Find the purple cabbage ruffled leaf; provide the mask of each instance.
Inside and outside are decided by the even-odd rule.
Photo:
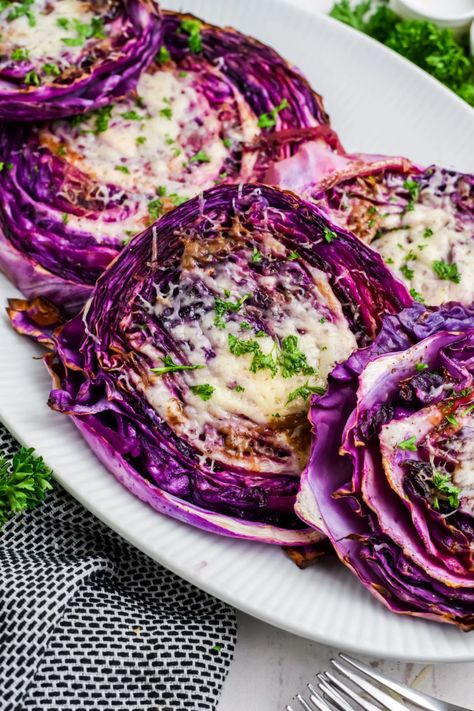
[[[253,182],[262,177],[270,161],[290,156],[313,130],[324,130],[327,119],[320,97],[312,91],[306,80],[272,49],[233,30],[214,27],[188,15],[165,12],[163,22],[163,44],[154,62],[140,77],[136,91],[110,105],[71,119],[22,126],[7,124],[0,128],[0,267],[28,298],[44,297],[74,312],[86,301],[98,276],[130,239],[155,221],[162,213],[215,184]]]
[[[162,22],[157,3],[147,0],[93,0],[88,3],[78,0],[5,0],[0,6],[0,119],[10,121],[38,121],[76,115],[95,110],[125,96],[135,89],[140,75],[161,48]]]
[[[47,359],[55,383],[48,402],[53,409],[70,415],[106,467],[130,490],[162,512],[213,532],[291,546],[310,545],[324,536],[303,526],[293,510],[300,475],[308,456],[310,437],[307,409],[311,393],[324,391],[328,372],[358,346],[368,343],[378,332],[383,314],[396,312],[412,301],[402,284],[393,278],[378,255],[356,238],[326,220],[315,206],[292,195],[262,185],[218,186],[168,212],[158,222],[133,240],[100,278],[83,312],[55,331],[57,313],[36,303],[26,308],[12,302],[9,316],[15,329],[54,347]]]
[[[354,352],[344,363],[338,364],[329,376],[327,394],[313,397],[310,409],[313,439],[309,461],[301,479],[301,491],[295,508],[304,521],[327,533],[339,557],[359,578],[364,585],[392,611],[455,624],[466,630],[474,628],[474,485],[472,443],[474,432],[474,307],[451,303],[436,309],[417,304],[387,318],[377,338],[367,348]]]
[[[474,176],[433,166],[425,168],[402,158],[360,154],[348,155],[340,145],[334,146],[323,140],[306,142],[295,155],[271,166],[264,181],[294,190],[308,199],[313,200],[334,222],[351,231],[376,249],[399,278],[405,283],[416,300],[436,305],[449,301],[456,301],[469,305],[474,301],[474,282],[470,276],[474,262]]]

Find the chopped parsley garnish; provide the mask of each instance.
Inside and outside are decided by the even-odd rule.
[[[234,355],[239,356],[250,353],[254,353],[260,350],[259,344],[254,340],[247,340],[241,339],[232,334],[228,334],[228,343],[230,352]]]
[[[425,228],[423,233],[423,237],[425,238],[429,238],[430,237],[434,234],[432,229],[430,228]]]
[[[223,644],[219,643],[216,643],[211,649],[211,651],[220,652],[223,648]]]
[[[410,196],[412,202],[416,201],[419,191],[419,186],[417,182],[413,180],[407,180],[403,182],[403,187],[409,192]]]
[[[59,76],[61,73],[61,71],[57,64],[51,63],[45,63],[42,68],[45,74],[52,76]]]
[[[250,367],[250,371],[255,373],[261,369],[270,369],[274,377],[280,367],[282,377],[288,378],[301,373],[305,375],[314,375],[315,369],[308,365],[306,355],[298,349],[298,340],[296,336],[289,336],[283,339],[280,349],[275,342],[272,352],[264,355],[259,343],[255,340],[248,340],[240,339],[232,334],[228,334],[228,341],[230,352],[234,355],[239,356],[250,353],[254,353]],[[262,331],[262,335],[268,335]]]
[[[32,71],[27,72],[24,78],[24,83],[27,85],[40,86],[41,84],[41,80],[39,76],[36,71],[32,70]]]
[[[11,59],[14,61],[23,61],[28,59],[29,57],[29,51],[28,49],[19,47],[14,50],[11,55]]]
[[[164,46],[162,46],[156,58],[157,60],[160,64],[164,64],[170,62],[171,58],[171,56],[169,50]]]
[[[67,213],[63,213],[62,216],[62,222],[66,225],[69,219],[69,215]]]
[[[90,24],[86,24],[77,19],[58,18],[57,24],[65,30],[75,32],[78,37],[70,38],[61,38],[61,41],[68,46],[82,46],[88,39],[92,38],[105,39],[106,37],[103,21],[101,18],[92,18]]]
[[[462,490],[454,485],[448,475],[435,470],[432,481],[435,489],[432,496],[432,502],[434,510],[439,510],[440,506],[440,500],[447,501],[452,510],[458,509],[460,504],[460,498]]]
[[[231,312],[235,313],[239,312],[243,304],[251,295],[250,294],[246,294],[234,302],[224,300],[219,297],[215,297],[214,307],[216,315],[214,321],[214,325],[221,329],[225,328],[225,323],[223,319],[224,314]]]
[[[109,105],[98,109],[95,113],[95,133],[98,134],[105,132],[108,128],[109,122],[113,108],[114,107]]]
[[[152,368],[151,367],[151,371],[157,375],[161,375],[169,373],[185,371],[191,371],[204,368],[204,365],[184,365],[178,364],[174,362],[171,356],[165,355],[162,360],[164,365],[162,367]]]
[[[424,363],[420,362],[415,365],[415,370],[418,372],[422,372],[428,368],[428,365]]]
[[[10,170],[13,168],[13,164],[12,163],[8,163],[0,162],[0,171],[1,173],[4,169],[9,170]]]
[[[162,213],[163,207],[162,201],[158,198],[148,201],[148,213],[153,220],[157,220]]]
[[[182,21],[179,29],[188,35],[188,48],[194,53],[199,53],[202,51],[201,22],[197,20],[189,18]]]
[[[449,414],[445,416],[445,418],[448,423],[453,426],[457,426],[460,424],[459,423],[455,416],[451,414]]]
[[[413,299],[418,302],[422,303],[426,302],[423,296],[413,288],[412,287],[409,291],[409,292]]]
[[[300,257],[299,253],[296,251],[291,251],[289,255],[288,254],[288,259],[289,261],[293,261],[299,259]]]
[[[261,262],[262,260],[262,253],[255,247],[254,246],[251,259],[251,263],[256,264]]]
[[[436,260],[432,262],[432,266],[433,270],[440,280],[447,280],[457,284],[460,283],[461,277],[456,263],[448,263],[442,260]]]
[[[136,112],[135,110],[130,110],[121,114],[121,116],[127,120],[139,121],[143,121],[144,117]]]
[[[11,461],[5,457],[0,457],[0,528],[13,516],[25,510],[32,509],[44,499],[48,491],[52,489],[52,473],[41,458],[33,454],[34,450],[22,447],[14,456]]]
[[[145,136],[138,136],[136,139],[136,143],[137,145],[141,145],[145,143],[147,139]]]
[[[193,156],[189,159],[189,163],[208,163],[212,160],[211,159],[204,151],[200,150]]]
[[[404,451],[417,451],[416,438],[417,437],[413,436],[397,444],[398,448]]]
[[[394,264],[394,262],[393,258],[389,257],[384,260],[386,264]]]
[[[15,5],[11,11],[7,16],[7,21],[11,22],[18,18],[22,16],[26,16],[28,21],[28,25],[32,27],[36,26],[36,20],[32,10],[31,9],[31,5],[33,5],[35,0],[20,0],[20,2],[15,3]],[[5,9],[10,3],[6,4],[1,3],[0,10]]]
[[[252,328],[251,324],[250,324],[246,321],[242,321],[240,324],[240,328],[243,330],[251,330]]]
[[[462,412],[462,415],[465,416],[471,413],[474,409],[474,403],[470,405]]]
[[[329,244],[332,240],[337,238],[337,234],[333,231],[325,227],[324,226],[323,232],[324,238]]]
[[[222,142],[225,147],[230,149],[232,146],[232,140],[228,138],[224,138],[223,140],[222,138]]]
[[[323,316],[319,320],[320,323],[323,324],[327,321],[327,318]]]
[[[306,401],[312,393],[322,395],[326,392],[326,388],[319,386],[310,386],[307,381],[304,385],[292,391],[289,396],[286,404],[290,403],[299,397]]]
[[[245,390],[245,388],[244,387],[240,385],[236,385],[233,389],[234,391],[239,392],[244,392]]]
[[[283,339],[281,347],[281,351],[278,360],[282,370],[282,375],[284,378],[288,378],[299,373],[306,375],[311,375],[315,373],[314,369],[308,365],[306,356],[298,347],[298,341],[297,337],[292,335]]]
[[[130,174],[130,171],[128,167],[124,165],[116,165],[115,168],[115,170],[120,171],[126,174]]]
[[[215,388],[209,384],[198,384],[200,385],[191,386],[190,388],[193,393],[198,396],[204,401],[208,401],[211,397],[215,390]]]
[[[273,108],[270,112],[261,114],[258,119],[258,128],[269,128],[275,126],[276,122],[276,118],[279,112],[288,107],[288,102],[286,98],[284,98],[279,105]]]
[[[405,264],[400,267],[400,271],[406,279],[410,280],[412,279],[414,275],[414,270],[410,268],[409,268],[407,264]]]
[[[169,106],[165,106],[167,107],[162,108],[159,112],[160,115],[168,120],[171,120],[173,115],[173,111],[171,107]]]

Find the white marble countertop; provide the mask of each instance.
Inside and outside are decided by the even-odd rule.
[[[238,641],[235,656],[218,705],[218,711],[283,711],[293,695],[305,688],[306,683],[313,680],[315,673],[328,668],[330,658],[335,656],[339,650],[308,641],[277,629],[244,614],[238,612]],[[474,663],[438,664],[403,664],[390,661],[370,660],[376,662],[380,670],[421,690],[462,706],[474,707]]]

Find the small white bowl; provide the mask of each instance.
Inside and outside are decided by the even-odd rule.
[[[431,21],[441,27],[451,28],[457,35],[467,31],[474,20],[474,0],[391,0],[390,5],[398,14],[407,19],[422,19]]]

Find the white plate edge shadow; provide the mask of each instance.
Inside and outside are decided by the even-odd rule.
[[[370,639],[357,642],[344,640],[342,631],[332,636],[326,632],[322,636],[316,629],[307,629],[284,616],[243,599],[239,594],[223,591],[222,582],[209,580],[204,571],[197,568],[192,570],[175,560],[145,539],[135,535],[127,527],[127,523],[112,517],[103,502],[98,507],[87,493],[78,490],[75,484],[61,466],[54,467],[55,454],[50,452],[44,456],[56,471],[56,477],[64,487],[99,518],[138,548],[148,555],[199,587],[242,610],[273,625],[304,637],[353,652],[379,657],[404,659],[414,661],[466,661],[474,659],[474,635],[468,645],[466,636],[451,628],[417,620],[403,620],[402,625],[410,636],[425,628],[430,629],[431,649],[436,648],[446,639],[443,649],[435,654],[420,651],[414,653],[394,646],[389,639],[385,645],[371,644]],[[153,518],[153,526],[165,528],[175,527],[178,535],[184,525],[161,517],[124,490],[91,454],[81,438],[80,446],[93,458],[93,465],[101,474],[105,487],[116,487],[116,495],[120,489],[120,497],[126,504],[126,508],[147,519]],[[4,408],[0,399],[0,417],[16,437],[26,444],[32,444],[25,429],[28,423],[16,410],[14,406]],[[421,75],[456,105],[471,112],[470,107],[464,107],[463,102],[420,70],[380,45],[380,50],[394,56],[394,61],[400,61]],[[0,355],[3,361],[2,349],[4,341],[18,344],[18,348],[24,354],[33,352],[32,346],[25,345],[20,338],[11,332],[3,316],[0,323]],[[338,26],[338,31],[360,37],[360,41],[374,43],[370,38],[366,38],[330,19],[318,16],[318,21]],[[15,291],[2,276],[0,283],[0,293],[3,302],[7,295],[14,296]],[[70,429],[56,458],[60,461],[64,453],[62,446],[67,450],[68,437],[80,437],[71,423],[67,423]],[[49,449],[40,439],[35,445],[38,452],[43,453]],[[274,6],[288,6],[287,0],[274,0]],[[186,9],[203,2],[178,3]],[[242,544],[237,541],[230,544],[248,549],[253,544]],[[392,620],[393,615],[382,610],[382,619]],[[45,426],[44,435],[51,436],[50,424]],[[306,15],[314,17],[318,12],[305,10]],[[31,368],[31,378],[36,381],[36,375]],[[22,360],[20,356],[15,363],[18,367]],[[197,537],[210,535],[196,532]],[[379,606],[374,600],[368,603]],[[43,402],[48,394],[45,390]],[[354,579],[353,586],[359,586]],[[461,645],[461,638],[467,643]],[[191,8],[198,14],[198,9]],[[44,374],[39,380],[44,381]],[[22,376],[20,371],[16,376]],[[45,421],[50,419],[49,414]]]

